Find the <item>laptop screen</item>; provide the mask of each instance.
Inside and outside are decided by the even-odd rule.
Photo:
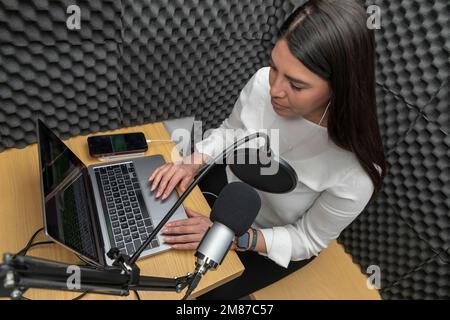
[[[41,120],[38,120],[38,143],[40,158],[40,169],[42,182],[45,220],[45,227],[48,234],[57,241],[86,257],[95,261],[99,260],[98,253],[96,249],[92,223],[89,209],[86,186],[82,174],[82,170],[85,166],[78,158],[52,131],[47,128]]]

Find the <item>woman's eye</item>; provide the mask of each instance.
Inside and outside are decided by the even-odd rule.
[[[299,91],[303,89],[304,88],[297,87],[291,83],[292,90],[293,89],[297,91]]]

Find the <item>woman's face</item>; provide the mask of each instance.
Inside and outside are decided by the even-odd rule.
[[[290,52],[287,41],[283,39],[277,42],[271,54],[271,67],[269,76],[271,101],[275,112],[280,116],[284,117],[293,118],[301,116],[318,124],[331,97],[331,89],[327,81],[326,81],[308,69],[294,56]],[[326,123],[326,116],[323,122]]]

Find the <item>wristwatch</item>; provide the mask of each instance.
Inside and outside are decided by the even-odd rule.
[[[237,238],[236,245],[238,251],[248,251],[246,250],[250,249],[250,235],[248,231],[241,236]]]
[[[238,251],[242,251],[255,250],[257,242],[257,232],[258,231],[253,228],[252,229],[252,238],[250,241],[250,232],[248,231],[241,236],[237,238],[236,245]]]

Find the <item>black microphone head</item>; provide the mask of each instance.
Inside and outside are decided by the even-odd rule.
[[[231,182],[223,188],[213,206],[210,218],[213,222],[218,222],[226,226],[232,230],[236,236],[242,236],[251,226],[259,211],[261,206],[261,200],[257,192],[250,186],[242,182]]]

